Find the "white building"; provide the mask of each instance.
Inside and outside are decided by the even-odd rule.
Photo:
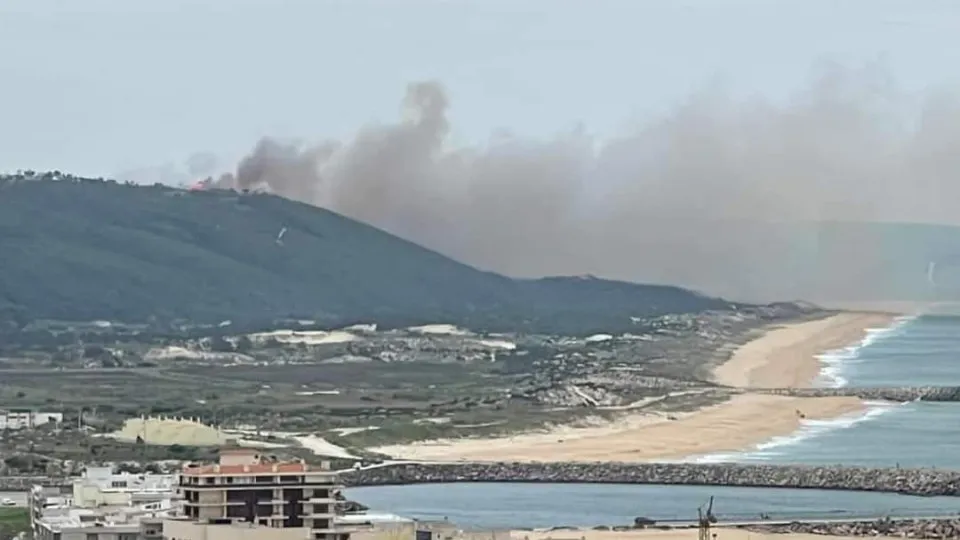
[[[0,430],[7,430],[32,429],[48,423],[62,423],[64,414],[56,412],[40,412],[28,409],[10,409],[8,410],[0,410]]]
[[[74,479],[71,488],[63,489],[35,486],[28,497],[33,537],[38,540],[149,540],[162,538],[162,520],[176,514],[179,504],[173,475],[132,474],[128,473],[114,474],[111,467],[89,467],[82,477]]]
[[[170,499],[177,491],[177,482],[174,475],[152,474],[112,473],[112,467],[88,467],[81,477],[74,479],[72,493],[74,506],[82,508],[94,508],[100,506],[134,506],[139,504]]]

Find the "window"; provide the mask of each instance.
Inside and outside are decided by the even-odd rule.
[[[111,481],[111,487],[114,488],[126,488],[127,486],[127,482],[125,481]]]
[[[86,540],[98,540],[98,534],[94,533],[87,533],[86,536]]]

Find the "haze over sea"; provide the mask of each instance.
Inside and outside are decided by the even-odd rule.
[[[676,486],[580,485],[560,484],[453,484],[447,485],[392,486],[351,489],[349,495],[379,510],[430,519],[448,518],[462,526],[506,528],[627,524],[637,515],[662,520],[690,520],[696,508],[712,495],[717,498],[717,514],[723,519],[754,519],[762,512],[778,518],[896,515],[902,516],[956,514],[956,498],[924,498],[885,494],[805,490]],[[914,402],[905,404],[872,403],[865,413],[828,421],[806,421],[804,427],[793,435],[772,440],[748,452],[703,456],[690,461],[771,463],[960,468],[960,429],[954,429],[960,410],[959,404]],[[898,319],[890,328],[872,329],[861,343],[823,355],[824,367],[819,386],[903,386],[960,385],[960,316],[925,315]]]

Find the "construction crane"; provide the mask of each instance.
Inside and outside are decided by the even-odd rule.
[[[717,522],[717,518],[712,512],[714,497],[710,496],[709,501],[706,506],[706,510],[702,504],[697,510],[698,517],[699,540],[711,540],[710,529],[712,524]]]

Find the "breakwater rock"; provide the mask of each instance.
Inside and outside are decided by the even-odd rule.
[[[949,402],[960,402],[960,387],[898,387],[876,388],[793,388],[771,389],[760,389],[756,391],[765,393],[798,397],[838,397],[849,396],[856,397],[866,400],[906,402],[919,400],[924,401]]]
[[[742,464],[642,463],[401,463],[342,472],[341,481],[348,486],[391,485],[427,483],[475,482],[604,483],[739,486],[795,488],[889,492],[913,495],[934,496],[943,495],[960,496],[960,471],[925,469],[748,465]]]
[[[796,533],[841,536],[883,536],[917,538],[960,538],[960,518],[954,519],[920,520],[896,520],[884,519],[869,521],[834,523],[812,523],[796,522],[788,524],[766,525],[755,525],[740,527],[748,530],[765,533]]]

